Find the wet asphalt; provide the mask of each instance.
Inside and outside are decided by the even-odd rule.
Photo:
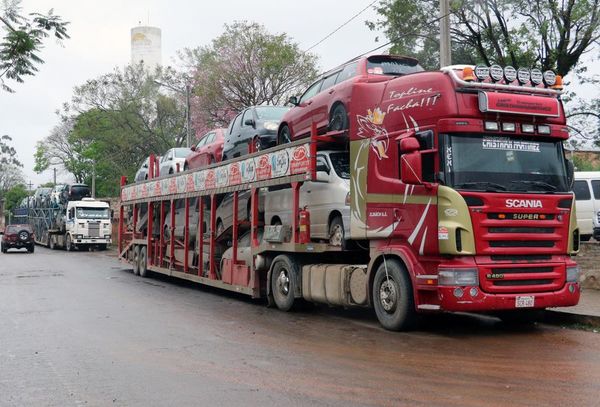
[[[288,406],[437,405],[441,406],[518,405],[600,405],[600,334],[539,324],[532,326],[506,326],[495,318],[466,315],[445,315],[425,319],[415,332],[391,333],[380,328],[371,310],[346,310],[317,307],[291,313],[280,312],[250,298],[160,276],[143,279],[133,275],[127,266],[118,262],[113,252],[70,253],[37,247],[35,254],[17,253],[0,254],[0,406]]]

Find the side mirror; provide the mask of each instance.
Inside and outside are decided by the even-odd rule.
[[[404,184],[419,185],[423,185],[422,174],[422,157],[420,151],[413,151],[413,152],[401,155],[401,180]]]
[[[412,137],[407,137],[400,140],[400,150],[401,154],[409,154],[420,149],[420,144],[419,142],[416,138]]]
[[[574,180],[574,165],[572,161],[567,159],[566,158],[567,175],[567,179],[569,190],[573,190]]]
[[[196,148],[197,147],[194,146],[190,147],[190,150],[193,152],[197,151],[196,150]]]
[[[169,156],[167,159],[168,161],[172,161],[173,160],[173,156]]]
[[[243,123],[245,124],[243,125],[250,126],[254,127],[255,125],[255,121],[252,119],[248,119]]]
[[[298,98],[296,96],[292,96],[288,99],[288,103],[289,103],[295,106],[298,106],[299,104]]]

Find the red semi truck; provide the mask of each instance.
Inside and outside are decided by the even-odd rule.
[[[384,328],[398,330],[411,328],[417,314],[447,311],[462,311],[519,315],[549,307],[577,305],[579,298],[578,267],[572,259],[580,247],[572,189],[573,167],[565,157],[562,143],[569,137],[560,96],[560,79],[538,70],[516,73],[513,68],[457,66],[430,72],[419,72],[384,81],[358,81],[353,85],[348,130],[318,135],[314,125],[311,137],[203,168],[131,185],[122,180],[119,234],[119,258],[132,264],[135,272],[145,276],[148,270],[263,298],[286,312],[301,300],[332,305],[372,307]],[[299,206],[302,183],[324,181],[316,160],[319,150],[348,152],[350,233],[341,247],[311,237],[310,211]],[[260,209],[270,190],[284,188],[292,195],[291,225],[265,221]],[[232,226],[216,235],[216,214],[225,193],[233,193]],[[238,195],[250,190],[247,208],[239,208]]]

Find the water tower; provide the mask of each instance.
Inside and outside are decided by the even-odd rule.
[[[157,66],[162,64],[161,45],[161,32],[160,28],[147,26],[139,26],[131,29],[131,60],[132,64],[137,64],[143,61],[146,69],[152,70]]]

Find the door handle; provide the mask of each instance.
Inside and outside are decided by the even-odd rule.
[[[309,101],[305,104],[310,105],[314,102],[313,101]]]
[[[330,94],[333,94],[335,91],[335,89],[331,89],[327,92]]]

